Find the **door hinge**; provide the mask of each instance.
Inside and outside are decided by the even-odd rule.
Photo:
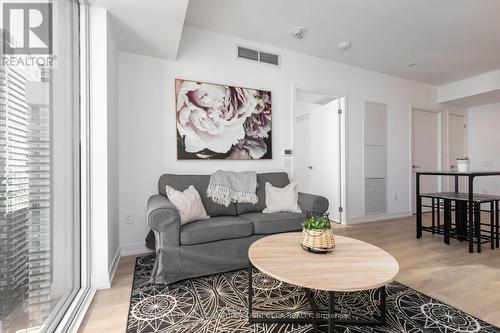
[[[343,212],[343,207],[339,207],[338,210],[339,212]]]
[[[342,109],[338,109],[338,113],[339,115],[342,114]]]

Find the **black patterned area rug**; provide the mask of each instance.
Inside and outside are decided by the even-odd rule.
[[[154,255],[150,255],[137,258],[127,324],[127,333],[164,332],[182,332],[293,333],[313,332],[313,325],[271,324],[248,324],[247,317],[248,274],[246,270],[242,270],[191,279],[167,286],[150,284],[148,281],[154,260]],[[500,329],[455,308],[434,299],[397,282],[387,285],[387,325],[383,327],[337,326],[337,332],[403,332],[414,333],[435,332],[444,333],[467,332],[500,333]],[[254,297],[254,317],[273,315],[286,316],[310,316],[311,312],[308,300],[302,288],[283,283],[256,271],[253,275]],[[338,294],[336,308],[341,311],[337,314],[342,319],[369,319],[377,316],[379,300],[374,291]],[[320,309],[325,309],[328,300],[325,292],[316,292],[314,298]]]

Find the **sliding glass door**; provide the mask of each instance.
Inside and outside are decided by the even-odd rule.
[[[78,4],[70,0],[20,2],[4,0],[2,4],[2,61],[0,65],[0,332],[27,332],[50,331],[55,328],[82,286],[81,274],[80,162],[79,49]]]

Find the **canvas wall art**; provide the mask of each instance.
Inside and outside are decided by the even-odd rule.
[[[272,137],[271,133],[272,115],[271,92],[262,90],[177,79],[175,83],[177,139],[177,159],[227,159],[231,160],[272,159]]]

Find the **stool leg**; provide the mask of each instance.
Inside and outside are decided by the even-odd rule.
[[[451,205],[450,200],[445,199],[444,202],[444,242],[449,245],[450,243],[449,233],[450,229],[451,219]]]
[[[495,201],[495,216],[496,234],[496,247],[499,248],[500,242],[500,232],[499,213],[499,201]]]
[[[473,253],[474,230],[474,204],[473,204],[469,202],[467,205],[469,218],[468,219],[468,237],[469,249],[469,253]]]
[[[490,241],[491,249],[493,249],[495,248],[495,244],[494,240],[495,238],[494,225],[494,203],[493,200],[490,204]]]
[[[438,197],[437,202],[437,228],[439,232],[440,230],[441,226],[440,219],[441,221],[440,214],[440,200]]]
[[[435,234],[435,198],[433,198],[431,199],[432,203],[431,202],[432,209],[432,234]]]
[[[480,231],[481,225],[480,226],[481,220],[481,204],[476,202],[475,207],[475,217],[474,221],[475,233],[477,244],[477,249],[478,253],[481,253],[481,229]]]

